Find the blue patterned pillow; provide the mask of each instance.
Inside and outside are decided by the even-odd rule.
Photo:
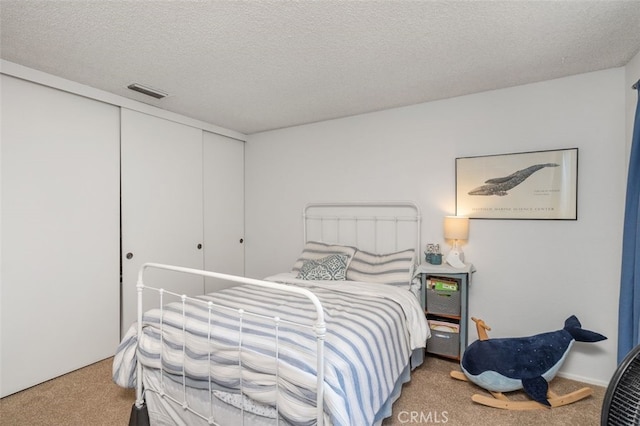
[[[344,254],[334,254],[315,260],[308,260],[304,261],[301,267],[297,278],[308,280],[338,280],[342,281],[346,279],[346,270],[349,256]]]

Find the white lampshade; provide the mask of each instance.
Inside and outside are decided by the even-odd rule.
[[[469,235],[469,218],[465,217],[451,216],[445,216],[444,221],[444,238],[452,240],[467,240]]]

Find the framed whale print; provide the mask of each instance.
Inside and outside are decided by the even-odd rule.
[[[578,148],[456,158],[456,215],[481,219],[536,219],[559,220],[577,220],[577,192]]]

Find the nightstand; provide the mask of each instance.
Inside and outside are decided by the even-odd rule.
[[[431,337],[427,342],[426,352],[458,360],[461,359],[467,346],[468,336],[468,289],[475,267],[471,264],[465,264],[465,268],[455,268],[447,264],[437,265],[422,262],[415,271],[416,275],[420,275],[421,285],[421,302],[431,329]]]

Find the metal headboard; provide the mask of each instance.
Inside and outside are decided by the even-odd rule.
[[[304,242],[311,241],[321,241],[355,246],[360,249],[377,253],[386,253],[411,248],[416,249],[416,256],[419,257],[421,252],[421,215],[419,207],[415,203],[407,201],[370,202],[334,202],[310,203],[305,206],[303,211],[304,233]]]

